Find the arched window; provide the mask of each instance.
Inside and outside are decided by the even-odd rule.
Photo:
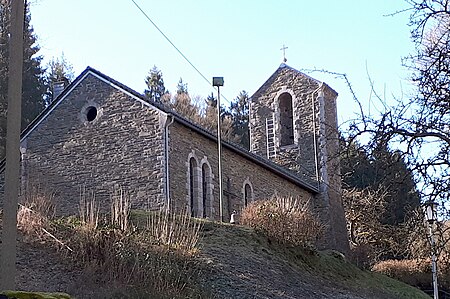
[[[289,93],[285,92],[279,96],[280,121],[281,146],[289,145],[294,144],[294,133],[293,116],[292,97]]]
[[[202,207],[203,211],[202,216],[205,218],[210,216],[211,204],[211,196],[210,192],[211,180],[210,168],[208,164],[207,163],[203,163],[202,168]]]
[[[197,161],[192,156],[189,161],[189,199],[190,213],[192,217],[196,217],[197,216],[198,206],[198,191],[197,184],[198,182],[196,173],[197,169]]]
[[[249,183],[245,183],[244,188],[244,206],[246,206],[252,201],[253,195],[252,188],[250,184]]]

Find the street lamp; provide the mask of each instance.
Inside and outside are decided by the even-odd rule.
[[[439,297],[438,291],[437,270],[435,243],[433,228],[434,223],[437,221],[437,213],[438,203],[430,200],[424,203],[425,220],[427,220],[429,229],[430,236],[430,240],[432,255],[432,267],[433,287],[434,299],[438,299]]]
[[[217,87],[218,94],[217,103],[217,135],[218,141],[217,139],[218,145],[218,170],[219,176],[218,174],[219,184],[219,196],[220,216],[220,221],[222,222],[224,221],[223,216],[223,196],[222,173],[222,165],[221,142],[221,128],[220,105],[220,86],[224,86],[224,81],[223,77],[213,77],[213,86]]]

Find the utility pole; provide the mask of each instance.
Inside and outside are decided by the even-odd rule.
[[[24,14],[24,0],[11,0],[10,34],[9,43],[9,63],[7,121],[6,159],[3,223],[1,261],[0,267],[1,281],[0,289],[7,290],[15,290],[16,263],[17,221],[17,213],[19,185],[20,154],[19,150],[20,146],[21,112],[22,82],[23,54],[23,36]]]

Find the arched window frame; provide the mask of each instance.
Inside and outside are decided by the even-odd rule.
[[[192,217],[198,217],[201,210],[199,210],[200,196],[200,186],[199,169],[198,164],[199,166],[198,160],[194,152],[193,152],[188,155],[187,165],[187,185],[186,183],[187,191],[187,199],[186,197],[187,205],[187,209]]]
[[[254,190],[249,178],[246,178],[246,179],[243,184],[242,189],[242,193],[243,207],[245,207],[250,203],[254,201]],[[248,186],[249,187],[250,195],[248,192],[246,187]]]
[[[214,200],[213,199],[213,188],[214,190],[212,168],[206,156],[200,161],[201,169],[201,199],[200,206],[202,213],[203,218],[212,218],[214,213],[213,204]]]
[[[279,92],[275,96],[273,104],[275,112],[275,126],[277,134],[277,138],[276,136],[278,146],[283,147],[289,147],[297,144],[298,137],[298,133],[296,129],[296,124],[295,120],[297,119],[295,107],[296,98],[294,92],[290,89],[286,88],[284,85]],[[291,107],[292,127],[292,134],[293,138],[292,143],[286,144],[283,143],[282,118],[282,113],[281,109],[282,109],[280,102],[284,94],[289,94],[291,98],[291,102],[290,109]]]

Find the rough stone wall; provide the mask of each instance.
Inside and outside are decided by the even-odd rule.
[[[58,214],[72,214],[77,212],[80,195],[80,188],[84,188],[89,193],[94,192],[97,201],[103,210],[109,210],[110,197],[115,187],[120,186],[130,195],[132,208],[150,208],[164,205],[164,114],[155,109],[148,107],[89,73],[69,94],[28,136],[22,143],[23,155],[23,169],[22,176],[26,178],[27,182],[44,184],[48,190],[55,193]],[[92,121],[88,121],[85,116],[89,107],[96,107],[98,116]]]
[[[343,208],[341,185],[341,178],[340,167],[338,129],[336,100],[337,94],[324,83],[324,95],[323,100],[320,104],[324,108],[319,110],[323,115],[322,119],[320,139],[319,143],[320,165],[322,180],[326,180],[322,185],[322,202],[326,208],[322,214],[328,218],[328,224],[332,229],[328,231],[329,236],[328,240],[336,242],[330,246],[344,252],[348,252],[349,248],[344,209]]]
[[[223,163],[224,212],[225,220],[228,220],[230,214],[233,210],[240,211],[244,205],[244,183],[250,183],[253,191],[253,200],[266,199],[275,194],[283,196],[288,196],[301,197],[305,199],[310,199],[313,195],[304,189],[277,175],[263,167],[236,153],[223,146]],[[189,210],[188,185],[188,156],[194,154],[198,161],[208,161],[212,169],[213,197],[213,214],[215,219],[219,219],[219,195],[218,174],[217,143],[210,139],[177,122],[170,126],[170,137],[169,141],[170,147],[169,157],[170,185],[170,196],[172,204],[172,208],[180,211]]]
[[[274,159],[277,163],[287,166],[291,165],[293,160],[302,162],[297,164],[298,168],[293,170],[315,179],[315,170],[313,125],[312,102],[311,95],[320,86],[320,82],[288,67],[280,67],[272,76],[252,97],[250,107],[250,143],[251,151],[267,158],[267,145],[266,122],[267,118],[273,118],[275,126],[275,142],[277,155]],[[292,95],[294,127],[294,145],[281,146],[280,112],[278,98],[281,95],[286,92]],[[315,117],[315,125],[318,126],[317,114]]]
[[[325,84],[283,64],[251,98],[250,111],[250,147],[252,152],[267,157],[267,147],[266,118],[272,118],[275,125],[275,139],[276,155],[270,158],[277,163],[313,180],[321,182],[321,191],[314,201],[315,207],[322,221],[327,227],[323,247],[334,248],[344,252],[348,252],[348,243],[344,212],[342,207],[337,122],[336,101],[337,93]],[[279,125],[280,121],[279,98],[284,93],[288,93],[292,96],[294,129],[294,145],[280,146],[281,132]],[[319,98],[319,91],[323,91],[323,97]],[[316,165],[316,150],[317,152],[317,168]],[[313,148],[316,143],[317,149]]]
[[[5,177],[5,173],[4,171],[0,171],[0,207],[3,207],[3,201],[2,199],[4,195],[4,191]]]

